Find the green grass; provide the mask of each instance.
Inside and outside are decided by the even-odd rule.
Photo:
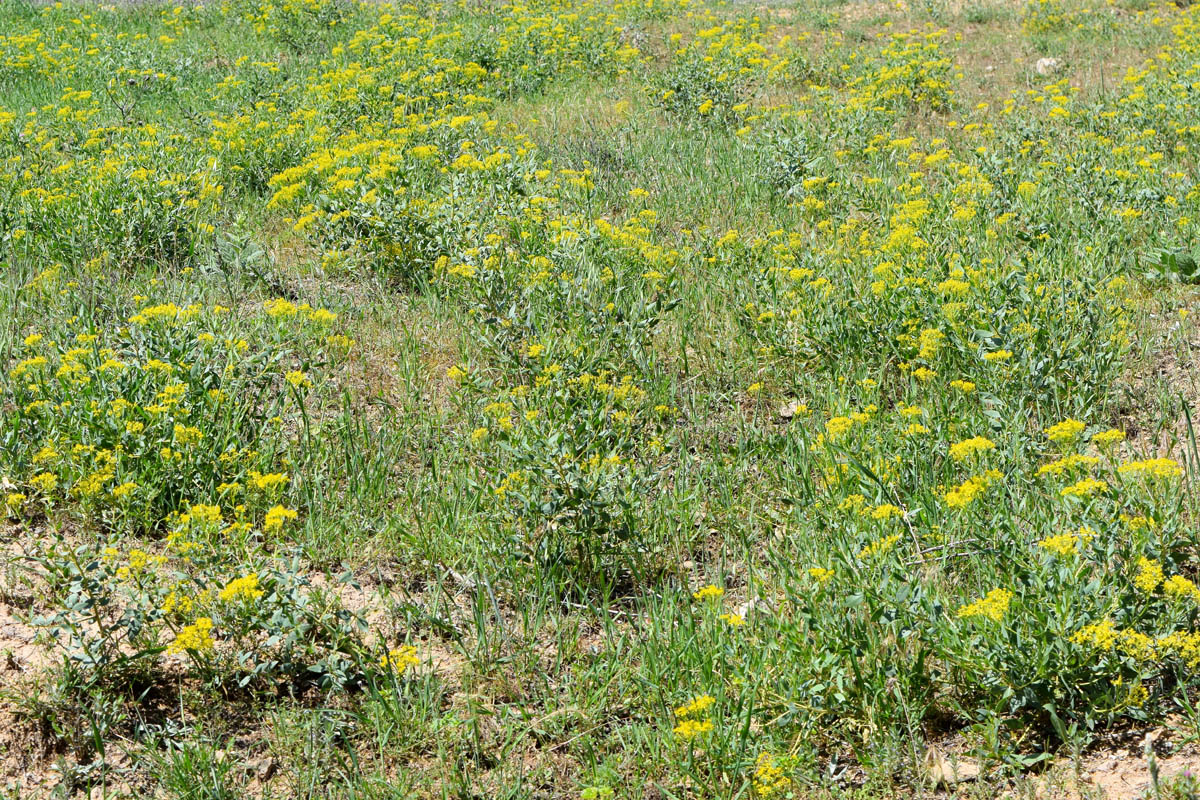
[[[1195,492],[1197,391],[1194,257],[1200,210],[1193,74],[1200,62],[1195,13],[1164,4],[808,4],[567,3],[386,5],[345,0],[232,1],[198,7],[5,4],[0,10],[0,469],[6,500],[0,623],[43,644],[0,638],[3,744],[8,795],[204,798],[865,797],[922,795],[935,789],[930,748],[981,769],[968,796],[1050,787],[1109,735],[1183,717],[1177,741],[1193,737],[1200,608]],[[1163,776],[1159,796],[1189,796],[1188,779]],[[1032,71],[1042,55],[1063,62],[1052,77]]]

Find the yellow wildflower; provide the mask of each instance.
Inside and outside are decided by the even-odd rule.
[[[955,616],[961,618],[966,618],[978,616],[982,616],[997,622],[1001,621],[1007,612],[1014,594],[1010,591],[1002,588],[992,590],[982,598],[959,608]]]
[[[405,646],[394,648],[390,650],[380,658],[380,668],[390,670],[396,673],[402,673],[416,666],[420,663],[415,646]]]
[[[298,513],[294,510],[288,509],[280,505],[276,505],[266,513],[263,525],[264,532],[271,533],[279,533],[282,529],[285,521],[297,519]]]
[[[981,453],[994,449],[995,445],[993,441],[985,437],[979,436],[978,436],[958,442],[950,447],[949,452],[952,459],[956,461],[962,461],[975,455]]]
[[[1072,442],[1078,439],[1086,427],[1085,423],[1077,420],[1068,418],[1047,428],[1045,432],[1048,438],[1052,441],[1058,443],[1065,443]]]
[[[681,722],[673,729],[673,733],[680,738],[690,740],[713,730],[714,726],[711,720],[707,719],[703,720],[695,720],[689,719]]]
[[[181,629],[167,649],[167,653],[198,652],[204,652],[211,651],[215,644],[211,634],[213,627],[212,619],[208,617],[199,617],[192,624]]]
[[[241,599],[250,600],[256,600],[264,595],[264,591],[259,588],[259,579],[257,573],[250,573],[242,577],[230,581],[218,595],[221,602],[233,602]]]
[[[1164,580],[1164,575],[1162,566],[1159,562],[1148,559],[1144,557],[1140,557],[1137,563],[1137,572],[1133,580],[1135,587],[1144,594],[1152,594]]]

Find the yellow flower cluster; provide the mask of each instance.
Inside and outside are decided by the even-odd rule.
[[[257,573],[250,573],[242,577],[229,581],[218,596],[221,601],[227,603],[242,600],[253,601],[263,596],[265,592],[259,586],[259,578]]]
[[[694,698],[686,704],[675,709],[675,715],[677,723],[673,731],[676,736],[685,740],[690,740],[713,730],[714,725],[709,715],[709,710],[716,700],[710,695],[702,695]]]
[[[1046,429],[1046,435],[1052,442],[1061,443],[1067,443],[1076,441],[1083,432],[1086,427],[1085,423],[1072,419],[1068,419],[1053,425]]]
[[[1160,586],[1164,579],[1163,567],[1160,563],[1141,557],[1137,563],[1137,571],[1133,581],[1136,588],[1143,593],[1151,594]]]
[[[815,580],[819,584],[823,584],[827,582],[832,578],[834,574],[833,570],[821,567],[812,567],[807,570],[807,574]]]
[[[283,528],[286,521],[297,519],[298,513],[294,510],[288,509],[280,505],[276,505],[266,512],[263,527],[264,532],[271,533],[279,533]]]
[[[1060,534],[1042,539],[1037,543],[1039,547],[1057,555],[1064,557],[1076,555],[1079,551],[1081,545],[1095,538],[1097,534],[1089,528],[1083,527],[1078,532]]]
[[[961,484],[944,495],[943,500],[950,509],[963,509],[983,494],[992,484],[1001,479],[1001,473],[997,470],[989,470],[982,474],[970,477]]]
[[[792,787],[792,780],[783,767],[780,759],[770,753],[763,752],[759,755],[755,762],[752,780],[754,795],[765,800],[775,797],[785,796],[786,792]]]
[[[1116,652],[1142,663],[1154,663],[1165,657],[1175,656],[1191,670],[1200,664],[1200,632],[1178,631],[1155,638],[1131,629],[1117,629],[1111,620],[1107,619],[1085,626],[1071,636],[1072,643],[1103,652]]]
[[[401,674],[419,665],[420,661],[415,647],[406,645],[399,648],[395,648],[390,650],[380,658],[380,667],[386,670],[390,670],[396,673]]]
[[[987,438],[981,436],[977,436],[970,439],[964,440],[954,444],[950,448],[949,453],[952,459],[956,461],[963,461],[971,457],[995,448],[994,442]]]
[[[1104,480],[1091,478],[1084,478],[1071,485],[1063,488],[1060,493],[1064,497],[1088,498],[1094,495],[1103,493],[1108,490],[1108,485]]]
[[[883,538],[875,540],[871,542],[860,550],[857,556],[860,560],[867,560],[880,557],[892,551],[900,539],[900,534],[894,534]]]
[[[1002,621],[1008,610],[1014,595],[1011,591],[1001,588],[992,590],[982,598],[959,608],[955,615],[960,618],[967,618],[981,616],[996,622]]]
[[[199,617],[191,624],[181,629],[169,645],[167,651],[169,653],[201,653],[213,650],[215,644],[211,634],[213,629],[213,620],[208,617]]]
[[[1117,468],[1120,474],[1164,479],[1183,476],[1184,472],[1183,468],[1177,461],[1167,458],[1156,458],[1122,464]]]

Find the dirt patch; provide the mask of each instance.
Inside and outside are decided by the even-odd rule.
[[[5,524],[2,539],[5,543],[0,546],[0,690],[21,676],[36,673],[50,663],[50,654],[43,637],[39,636],[39,629],[28,622],[37,611],[35,601],[37,589],[30,574],[22,566],[29,556],[27,544],[36,534],[22,527]]]
[[[1120,742],[1106,744],[1084,756],[1077,764],[1062,760],[1044,777],[1030,781],[1037,797],[1071,800],[1090,798],[1109,800],[1133,800],[1156,796],[1162,787],[1185,775],[1200,775],[1200,747],[1180,740],[1167,728],[1156,728],[1139,735],[1131,731],[1122,735]]]
[[[1160,785],[1184,774],[1200,774],[1200,753],[1190,752],[1184,754],[1155,758],[1153,763],[1145,756],[1128,757],[1118,754],[1092,759],[1085,763],[1080,777],[1101,792],[1102,796],[1111,800],[1122,800],[1142,797],[1153,790],[1155,783],[1155,771]]]
[[[23,674],[37,671],[47,665],[49,658],[45,647],[38,642],[38,630],[26,623],[24,614],[6,604],[0,602],[0,675],[11,672]],[[0,686],[5,682],[0,677]]]
[[[1060,756],[1046,769],[1017,776],[1011,783],[998,776],[978,760],[962,752],[963,741],[960,736],[940,747],[931,747],[923,766],[929,783],[938,788],[935,797],[997,797],[1009,800],[1134,800],[1164,796],[1165,788],[1183,777],[1200,775],[1200,748],[1185,728],[1187,722],[1181,718],[1169,719],[1169,726],[1111,732],[1077,759]]]

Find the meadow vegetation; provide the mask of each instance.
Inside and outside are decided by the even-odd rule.
[[[911,796],[949,789],[928,767],[931,751],[976,764],[978,779],[952,789],[991,798],[1119,733],[1168,724],[1184,742],[1200,737],[1200,547],[1195,489],[1200,208],[1200,10],[1147,0],[783,1],[766,6],[696,0],[369,1],[251,0],[113,5],[0,2],[0,424],[0,758],[6,796],[217,798],[749,798]]]

